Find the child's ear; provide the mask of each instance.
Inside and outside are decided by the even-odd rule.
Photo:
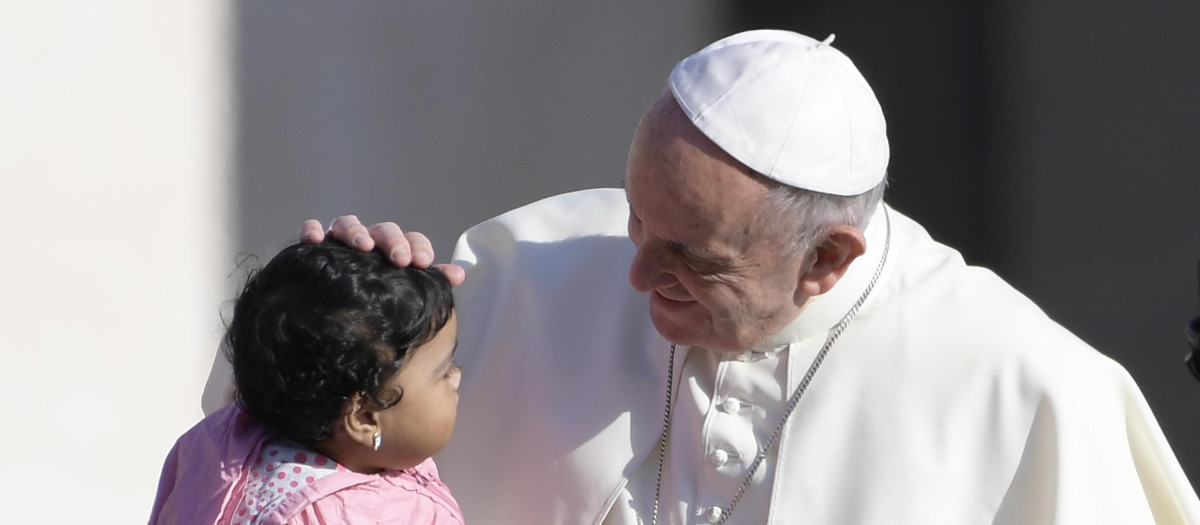
[[[369,397],[362,393],[356,393],[345,403],[339,420],[348,437],[352,440],[366,447],[373,447],[374,437],[376,433],[380,432],[380,424],[377,416],[378,412],[373,408],[375,404]]]

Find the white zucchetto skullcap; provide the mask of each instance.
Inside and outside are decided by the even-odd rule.
[[[727,153],[758,173],[789,186],[841,196],[858,195],[871,189],[884,180],[889,154],[885,119],[873,92],[849,58],[830,46],[833,34],[823,42],[792,32],[776,30],[748,31],[718,40],[678,64],[670,74],[670,88],[680,107],[698,129]]]

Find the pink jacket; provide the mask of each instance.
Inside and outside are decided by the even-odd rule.
[[[183,524],[226,525],[233,519],[233,510],[241,500],[252,461],[271,434],[269,430],[254,422],[232,404],[204,419],[180,438],[166,458],[149,524]],[[430,458],[415,468],[372,475],[343,471],[321,478],[299,490],[268,514],[259,517],[259,524],[384,524],[461,525],[463,520],[461,512],[449,489],[440,481],[435,463]]]

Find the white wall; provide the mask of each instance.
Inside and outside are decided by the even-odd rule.
[[[7,244],[0,250],[0,347],[5,363],[0,372],[0,520],[6,523],[145,523],[162,461],[175,438],[200,417],[199,396],[219,330],[217,307],[227,294],[229,131],[228,5],[222,1],[140,2],[130,0],[37,2],[0,0],[0,222],[6,229]]]

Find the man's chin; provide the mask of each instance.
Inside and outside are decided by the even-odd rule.
[[[651,308],[650,315],[652,323],[658,333],[665,339],[679,346],[700,347],[713,351],[723,353],[742,353],[745,349],[730,345],[714,340],[706,319],[700,320],[693,320],[689,323],[686,319],[664,313]]]
[[[698,330],[695,323],[688,323],[678,311],[667,311],[657,308],[652,304],[649,312],[652,323],[656,330],[667,340],[679,345],[691,345],[698,344],[695,340]]]

